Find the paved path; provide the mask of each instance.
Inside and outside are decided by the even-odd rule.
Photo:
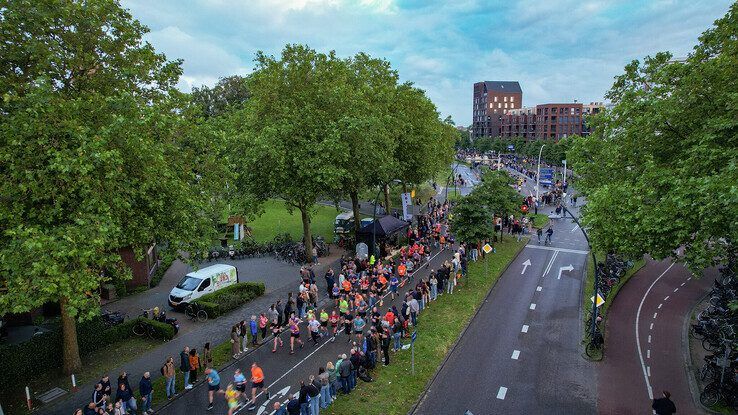
[[[451,353],[414,413],[419,414],[462,414],[468,410],[475,414],[590,414],[595,412],[595,371],[590,363],[581,358],[581,303],[582,281],[586,272],[587,244],[570,219],[556,223],[553,246],[542,246],[533,240],[510,266],[493,289],[465,334]],[[562,234],[570,241],[562,241]]]
[[[655,394],[659,398],[662,390],[669,390],[679,413],[698,414],[704,413],[699,405],[692,399],[686,369],[687,338],[685,331],[685,322],[692,308],[710,289],[716,275],[715,270],[710,270],[701,278],[694,278],[682,265],[674,264],[670,261],[659,261],[648,260],[645,266],[634,275],[618,294],[609,310],[607,321],[605,359],[598,366],[599,391],[598,398],[599,414],[638,414],[651,413],[651,400]]]

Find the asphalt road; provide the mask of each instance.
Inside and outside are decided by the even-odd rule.
[[[306,344],[302,350],[296,347],[294,356],[289,354],[289,332],[282,333],[284,344],[276,353],[271,353],[271,342],[261,346],[231,364],[221,371],[221,387],[225,388],[232,379],[235,368],[240,368],[248,379],[252,362],[258,362],[264,371],[268,387],[272,396],[268,401],[263,393],[257,399],[257,408],[255,412],[249,412],[244,409],[239,413],[271,414],[273,403],[278,400],[284,402],[289,393],[298,393],[300,380],[306,380],[310,374],[317,375],[319,366],[325,367],[328,361],[335,362],[340,354],[349,352],[351,346],[346,335],[340,334],[334,343],[323,339],[316,346],[309,340],[309,335],[303,324],[301,338]],[[157,411],[158,414],[203,414],[207,413],[222,414],[227,412],[225,401],[221,395],[215,399],[215,408],[210,412],[205,411],[208,403],[206,386],[202,382]],[[453,250],[434,251],[429,267],[421,267],[413,277],[417,278],[426,278],[430,268],[438,269],[443,261],[451,258]],[[393,304],[400,306],[401,301],[398,296],[393,303],[387,296],[380,311],[385,312]],[[362,381],[358,381],[357,387],[361,388]],[[422,312],[418,317],[422,324]],[[179,391],[183,385],[177,385]],[[325,307],[328,311],[331,307]]]
[[[599,381],[598,408],[601,414],[635,414],[650,413],[651,401],[655,395],[659,398],[662,390],[669,390],[679,413],[699,414],[704,413],[700,405],[693,400],[685,366],[687,339],[685,331],[685,320],[694,306],[711,288],[717,271],[711,268],[700,278],[695,278],[686,268],[671,261],[658,261],[648,260],[645,266],[635,274],[621,290],[610,308],[607,322],[605,358],[598,367]],[[703,362],[693,362],[700,367]]]
[[[514,261],[498,282],[432,383],[414,413],[419,414],[464,414],[467,410],[474,414],[589,414],[595,413],[595,371],[587,361],[581,358],[581,302],[582,282],[586,269],[587,245],[579,229],[568,219],[554,222],[553,245],[543,247],[534,239]]]

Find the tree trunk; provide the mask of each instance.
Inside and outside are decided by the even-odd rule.
[[[60,298],[61,314],[62,337],[63,343],[63,371],[67,376],[80,371],[82,364],[79,351],[76,328],[76,323],[75,318],[70,315],[67,306],[68,300],[64,297]]]
[[[404,180],[402,183],[403,193],[408,193],[408,189],[407,184]]]
[[[390,214],[391,210],[391,203],[390,198],[389,185],[388,184],[384,184],[383,188],[385,203],[387,213]]]
[[[303,226],[303,238],[307,260],[308,264],[313,262],[312,254],[312,250],[313,246],[311,233],[310,226],[310,218],[308,212],[308,208],[302,206],[299,208],[301,215]]]
[[[355,235],[359,235],[358,234],[361,227],[361,221],[359,204],[358,193],[355,191],[351,191],[350,194],[354,218],[354,227]]]

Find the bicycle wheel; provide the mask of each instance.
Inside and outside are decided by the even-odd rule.
[[[601,345],[598,343],[600,342],[595,339],[588,341],[585,351],[587,356],[591,358],[599,354],[596,352],[601,349]]]
[[[709,352],[714,352],[718,350],[719,346],[712,343],[710,338],[706,338],[702,341],[702,345],[705,350]]]
[[[195,320],[196,316],[196,312],[194,306],[191,304],[187,306],[185,310],[185,313],[187,317],[193,320]]]
[[[199,322],[203,322],[207,321],[208,317],[207,312],[204,310],[199,310],[196,315],[197,319]]]
[[[721,399],[721,395],[719,389],[711,384],[706,386],[705,390],[700,394],[700,402],[707,407],[711,407],[717,404]]]
[[[143,323],[139,322],[138,322],[133,326],[132,330],[135,335],[139,336],[143,336],[147,332],[146,327]]]
[[[148,338],[152,339],[156,339],[158,336],[158,335],[155,328],[154,327],[150,325],[146,325],[146,333]]]

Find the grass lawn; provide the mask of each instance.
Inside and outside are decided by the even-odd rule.
[[[419,316],[418,339],[415,344],[415,376],[411,375],[411,355],[409,350],[392,354],[390,359],[391,363],[388,367],[379,367],[373,371],[374,383],[365,383],[360,381],[356,389],[349,396],[343,396],[321,413],[336,414],[406,414],[419,397],[460,334],[484,299],[493,283],[499,278],[505,268],[525,245],[527,238],[518,243],[512,238],[507,238],[504,242],[496,244],[497,253],[487,256],[489,269],[486,275],[484,262],[471,263],[469,267],[469,275],[463,287],[458,287],[454,295],[443,295]]]
[[[627,271],[617,284],[613,286],[604,304],[600,307],[599,312],[603,320],[600,324],[601,329],[605,327],[605,322],[610,305],[612,304],[619,291],[632,276],[645,265],[645,259],[634,261],[633,267]],[[594,291],[594,281],[595,271],[593,262],[590,255],[587,256],[587,272],[585,281],[583,301],[582,307],[584,311],[583,318],[585,322],[591,314],[592,306],[591,298]],[[589,329],[585,323],[582,342],[586,344],[586,334]],[[594,356],[592,360],[602,360],[602,355],[598,356]],[[605,255],[595,254],[599,261]],[[607,342],[607,336],[604,341]]]
[[[537,228],[541,228],[543,227],[548,223],[549,219],[547,215],[539,213],[540,214],[530,214],[528,215],[530,219],[532,219],[533,223],[533,227]]]
[[[278,234],[289,232],[295,240],[301,240],[303,234],[302,221],[300,213],[297,209],[291,214],[288,212],[284,202],[279,200],[271,200],[266,202],[263,207],[264,211],[259,217],[246,224],[252,228],[252,233],[255,240],[262,242],[271,240]],[[311,229],[314,236],[322,236],[329,242],[333,241],[333,229],[335,218],[341,211],[333,207],[321,205],[316,205],[315,209],[311,222]]]
[[[99,379],[105,373],[109,373],[114,384],[119,374],[109,372],[110,368],[116,367],[140,355],[141,351],[156,347],[161,344],[161,341],[135,336],[111,345],[83,357],[83,366],[81,372],[76,375],[77,386]],[[56,386],[67,390],[71,390],[71,378],[63,374],[58,370],[44,372],[41,368],[35,368],[32,377],[11,388],[0,389],[0,401],[6,414],[28,414],[25,398],[24,386],[28,385],[32,394],[41,394]],[[135,384],[138,384],[139,379],[135,379]],[[130,382],[134,384],[134,378]]]

